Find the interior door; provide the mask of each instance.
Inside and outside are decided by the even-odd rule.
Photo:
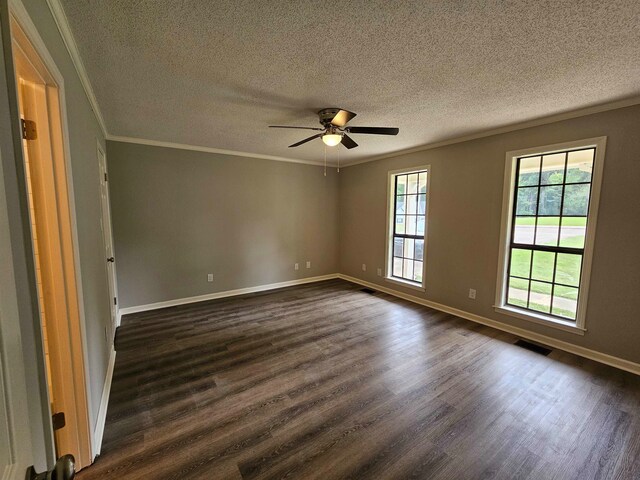
[[[110,296],[111,300],[110,304],[111,308],[112,325],[117,326],[117,293],[115,263],[115,254],[113,246],[109,197],[108,180],[106,157],[104,152],[98,143],[97,152],[100,170],[101,200],[101,222],[103,233],[105,248],[105,256]]]

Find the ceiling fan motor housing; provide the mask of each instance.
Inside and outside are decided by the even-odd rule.
[[[331,122],[341,109],[339,108],[326,108],[319,111],[318,114],[320,123],[325,127],[332,127]]]

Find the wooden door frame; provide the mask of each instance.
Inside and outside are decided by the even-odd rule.
[[[59,219],[59,228],[64,278],[64,294],[66,302],[66,337],[69,350],[56,352],[69,375],[66,381],[65,391],[69,392],[65,401],[70,409],[65,414],[74,428],[69,436],[79,468],[89,465],[94,457],[94,449],[90,427],[91,409],[88,388],[89,387],[86,333],[78,242],[71,164],[69,154],[70,150],[64,84],[64,79],[24,7],[21,2],[12,0],[9,4],[12,45],[17,46],[46,81],[48,118],[52,128],[51,147],[55,176],[56,203]],[[49,405],[42,405],[48,409]]]

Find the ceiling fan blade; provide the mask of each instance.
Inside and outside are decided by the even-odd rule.
[[[385,127],[347,127],[345,130],[351,133],[356,134],[366,134],[389,135],[397,135],[399,132],[399,128]]]
[[[320,133],[307,138],[303,140],[293,144],[288,147],[290,148],[299,146],[314,139],[322,136],[323,134],[324,133]]]
[[[303,129],[321,131],[325,129],[318,127],[310,127],[292,126],[291,126],[270,125],[269,128],[278,128],[297,129]]]
[[[340,109],[332,119],[330,123],[335,126],[339,127],[343,127],[352,119],[357,115],[355,113]]]
[[[341,142],[343,146],[344,146],[348,149],[351,149],[357,147],[358,145],[354,140],[345,134],[343,134]]]

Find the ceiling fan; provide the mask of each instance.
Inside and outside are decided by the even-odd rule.
[[[271,125],[270,128],[285,128],[314,130],[322,132],[288,146],[291,147],[296,147],[320,137],[327,146],[336,146],[340,143],[348,149],[356,148],[359,145],[346,133],[355,134],[396,135],[400,132],[398,128],[384,127],[366,127],[346,126],[348,122],[356,116],[356,114],[339,108],[326,108],[318,111],[319,121],[322,127],[312,127],[290,126]]]

